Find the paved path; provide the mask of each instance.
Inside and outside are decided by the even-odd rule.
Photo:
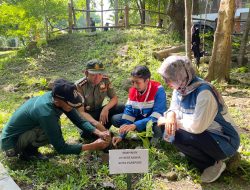
[[[7,171],[0,162],[0,190],[21,190],[11,177],[8,175]]]

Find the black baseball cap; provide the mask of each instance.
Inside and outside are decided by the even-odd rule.
[[[101,61],[97,59],[93,59],[91,60],[86,63],[86,70],[91,74],[104,74],[105,72],[104,66],[103,65]]]
[[[64,79],[58,79],[54,81],[54,85],[52,89],[52,96],[56,98],[58,98],[64,101],[69,105],[75,108],[82,106],[83,102],[83,98],[82,97],[78,92],[76,87],[75,84]]]

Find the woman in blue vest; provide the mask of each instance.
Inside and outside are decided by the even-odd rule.
[[[197,77],[189,59],[183,56],[170,56],[163,62],[158,71],[165,81],[168,86],[173,89],[173,93],[170,108],[165,112],[163,117],[158,120],[158,125],[165,125],[165,136],[174,136],[173,145],[188,157],[194,165],[202,171],[201,180],[205,183],[209,183],[214,181],[220,177],[221,173],[225,170],[226,166],[224,160],[232,156],[236,153],[240,143],[239,135],[233,122],[227,111],[227,108],[222,97],[214,87],[209,83]]]

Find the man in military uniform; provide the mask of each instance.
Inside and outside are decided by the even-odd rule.
[[[87,76],[81,79],[76,82],[77,89],[84,98],[84,106],[78,109],[82,116],[98,129],[104,131],[110,128],[111,124],[111,120],[112,116],[116,114],[123,113],[124,105],[118,105],[118,98],[110,82],[108,77],[104,75],[105,71],[103,64],[97,59],[93,59],[86,63],[86,69],[82,72]],[[103,105],[104,100],[107,96],[110,100],[106,105]],[[90,136],[83,131],[82,131],[82,137]]]

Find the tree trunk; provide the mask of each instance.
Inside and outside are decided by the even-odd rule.
[[[184,51],[185,47],[184,45],[179,45],[181,46],[171,47],[167,49],[165,49],[155,52],[154,51],[152,55],[157,59],[161,61],[169,56],[173,53],[175,53],[179,52]]]
[[[46,41],[50,40],[49,39],[49,32],[48,19],[46,15],[45,17],[45,23],[46,35],[45,33]]]
[[[136,1],[138,9],[139,9],[140,16],[141,20],[141,24],[145,24],[146,15],[145,12],[145,0],[139,0],[137,1]]]
[[[127,4],[125,7],[125,28],[128,29],[129,27],[129,7]]]
[[[212,7],[211,7],[213,12],[216,11],[218,11],[220,3],[219,0],[212,0]]]
[[[104,22],[103,9],[104,3],[103,5],[103,0],[101,0],[101,26],[103,27],[104,26]]]
[[[73,0],[70,0],[72,9],[73,18],[74,22],[73,27],[77,28],[75,27],[77,27],[77,23],[75,9]]]
[[[136,1],[137,7],[138,8],[141,20],[142,20],[142,11],[140,10],[140,6],[139,1]]]
[[[193,0],[192,3],[192,8],[193,6],[192,10],[192,14],[196,15],[194,14],[200,14],[200,0]]]
[[[192,17],[191,19],[192,11],[192,0],[185,0],[185,47],[186,55],[191,61],[191,21]]]
[[[68,29],[68,33],[71,34],[72,33],[73,25],[72,10],[72,6],[70,2],[68,4],[68,22],[69,26]]]
[[[47,42],[49,39],[49,29],[48,26],[49,28],[48,23],[48,19],[46,9],[46,4],[47,4],[46,0],[43,1],[44,15],[44,19],[45,33],[45,37]]]
[[[91,26],[90,25],[90,12],[86,12],[86,19],[87,27]],[[86,9],[87,11],[90,10],[90,0],[86,0]],[[86,30],[89,32],[92,30],[88,29]]]
[[[146,18],[146,14],[145,7],[146,9],[145,5],[145,1],[143,1],[141,5],[142,11],[142,13],[141,24],[145,24],[146,22],[145,23]]]
[[[158,0],[158,3],[157,8],[159,13],[158,14],[158,23],[160,23],[161,16],[160,11],[160,0]]]
[[[243,66],[246,64],[243,61],[246,49],[246,45],[248,41],[248,36],[250,28],[250,13],[248,13],[247,22],[246,20],[245,28],[241,42],[241,43],[238,59],[238,64],[239,66]]]
[[[181,10],[184,10],[184,1],[182,0],[169,0],[171,1],[166,1],[165,6],[167,10],[166,11],[166,12],[170,18],[171,22],[172,21],[170,29],[173,32],[177,32],[183,39],[184,35],[184,11]]]
[[[115,13],[115,26],[118,26],[118,19],[119,21],[118,14],[118,9],[117,11],[118,7],[118,0],[116,0],[114,1]]]
[[[218,21],[217,26],[214,37],[214,43],[212,52],[212,56],[209,65],[208,74],[206,78],[206,80],[211,81],[216,79],[218,82],[223,81],[228,81],[229,79],[229,74],[231,63],[231,54],[232,44],[231,35],[233,31],[234,22],[235,6],[235,1],[233,0],[221,0],[218,17]]]

